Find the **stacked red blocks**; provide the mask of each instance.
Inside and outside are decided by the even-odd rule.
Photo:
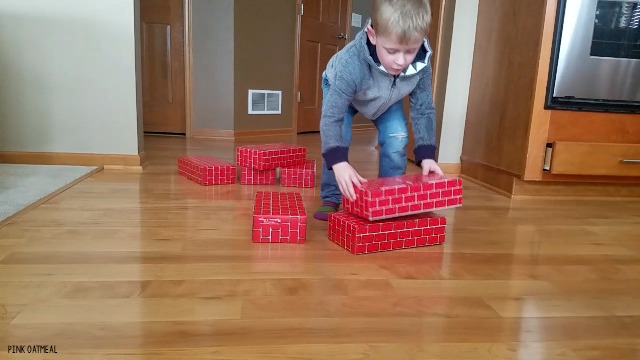
[[[275,184],[276,174],[276,169],[258,170],[246,167],[241,167],[241,184],[246,185],[270,185]]]
[[[448,178],[437,175],[426,175],[416,174],[374,179],[369,180],[363,184],[362,188],[355,188],[357,198],[354,202],[343,197],[343,206],[346,211],[371,221],[450,208],[462,206],[462,180],[458,178]]]
[[[305,208],[300,193],[292,192],[270,192],[258,191],[256,195],[253,208],[253,232],[252,241],[258,243],[306,243],[306,230],[307,220]]]
[[[445,240],[446,218],[432,213],[433,211],[462,206],[462,180],[458,178],[449,178],[437,175],[426,175],[417,174],[375,179],[371,179],[364,183],[362,188],[356,189],[357,200],[351,201],[343,197],[343,211],[330,214],[328,230],[330,240],[354,254],[360,254],[442,244]]]
[[[316,160],[306,160],[304,163],[290,167],[285,167],[281,169],[280,180],[280,184],[286,187],[290,187],[311,188],[315,187],[316,167]]]
[[[401,249],[440,244],[444,242],[446,218],[432,215],[424,216],[414,215],[393,221],[375,222],[368,221],[346,212],[332,213],[329,220],[329,239],[354,254],[359,254]]]
[[[256,243],[306,243],[306,230],[307,220],[306,211],[300,193],[292,192],[273,192],[257,191],[253,211],[252,241]],[[302,186],[309,183],[305,176],[309,162],[306,158],[307,149],[301,146],[277,143],[241,146],[236,148],[236,164],[241,167],[241,184],[275,184],[276,169],[281,167],[285,182],[282,186]],[[315,178],[315,161],[313,161],[313,178]],[[303,174],[299,178],[298,173]]]
[[[305,147],[288,144],[277,143],[275,144],[264,144],[240,146],[236,148],[236,164],[241,167],[241,184],[275,184],[276,175],[275,170],[281,168],[280,182],[282,186],[291,187],[311,188],[315,187],[316,168],[316,160],[310,160],[306,158],[307,150]]]
[[[285,144],[261,144],[259,145],[254,145],[240,146],[236,148],[236,164],[240,166],[260,170],[275,169],[281,167],[289,167],[302,164],[306,159],[306,148],[300,146]]]
[[[178,174],[201,185],[212,185],[235,184],[236,180],[236,167],[222,160],[207,156],[186,156],[178,158]]]

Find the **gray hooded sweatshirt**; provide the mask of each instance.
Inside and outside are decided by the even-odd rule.
[[[415,162],[419,167],[422,159],[435,159],[435,112],[431,90],[432,74],[430,59],[432,52],[426,37],[412,64],[398,76],[391,75],[380,65],[374,46],[368,40],[367,34],[363,28],[355,38],[329,60],[325,72],[330,86],[326,97],[323,101],[320,128],[322,144],[322,154],[329,170],[336,163],[348,161],[349,144],[345,140],[342,132],[344,117],[350,105],[366,117],[374,121],[392,105],[406,96],[410,95],[410,114],[415,144],[414,150]]]

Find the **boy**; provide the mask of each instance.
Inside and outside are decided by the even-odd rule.
[[[410,95],[410,112],[415,142],[414,152],[416,164],[422,167],[422,173],[443,173],[435,161],[435,113],[431,90],[430,46],[425,36],[431,17],[429,0],[373,0],[372,20],[353,40],[331,58],[322,76],[323,101],[320,128],[323,161],[321,180],[321,191],[322,205],[313,216],[317,219],[327,221],[329,213],[338,211],[343,194],[348,199],[355,199],[354,185],[359,187],[364,180],[348,162],[348,152],[351,140],[352,117],[358,112],[371,119],[378,131],[379,155],[379,177],[402,175],[406,172],[408,136],[407,123],[403,105],[403,97]]]

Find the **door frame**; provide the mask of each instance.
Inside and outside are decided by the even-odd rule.
[[[297,134],[297,130],[298,108],[299,108],[298,104],[299,79],[299,75],[300,47],[300,43],[302,7],[302,0],[296,0],[295,10],[296,12],[296,20],[294,42],[294,66],[293,87],[292,106],[293,104],[292,119],[292,123],[293,135]]]
[[[301,28],[302,6],[303,0],[296,0],[296,21],[294,41],[294,69],[293,92],[292,101],[293,105],[292,122],[293,135],[297,135],[298,131],[297,132],[298,126],[297,127],[299,104],[297,95],[299,91],[300,43]],[[347,0],[347,13],[346,32],[349,36],[347,43],[352,40],[350,37],[352,4],[352,0]]]
[[[191,137],[192,133],[192,19],[192,0],[183,0],[183,45],[185,89],[185,137]],[[140,12],[139,0],[136,0],[136,6],[138,13],[135,14],[139,29],[139,35],[136,42],[137,51],[142,52],[142,35],[141,20],[142,16]],[[142,82],[142,74],[137,72],[142,71],[140,66],[140,70],[136,70],[136,80]],[[141,123],[142,133],[144,135],[144,127]]]
[[[185,89],[185,137],[189,139],[192,135],[192,110],[193,112],[192,103],[192,0],[183,0],[184,24],[183,44],[184,50],[184,67]]]

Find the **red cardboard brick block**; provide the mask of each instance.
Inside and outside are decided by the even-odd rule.
[[[369,221],[344,211],[330,213],[328,222],[329,240],[344,248],[354,254],[360,254],[418,247],[441,244],[445,241],[446,217],[429,214],[417,214],[394,219],[378,221]]]
[[[285,167],[281,169],[280,182],[281,186],[297,187],[306,188],[311,188],[315,187],[316,169],[316,160],[306,160],[303,164],[290,167]]]
[[[292,192],[268,192],[260,191],[256,193],[253,211],[253,233],[252,242],[283,243],[306,243],[306,232],[307,218],[305,208],[300,193]]]
[[[343,207],[346,211],[371,221],[385,219],[462,206],[462,178],[431,175],[413,174],[382,178],[370,179],[360,188],[355,189],[357,200],[351,201],[343,196]]]
[[[261,170],[273,169],[281,167],[289,167],[302,164],[306,159],[307,148],[301,146],[286,144],[261,144],[259,145],[252,145],[240,146],[236,148],[236,164],[240,166]]]
[[[258,185],[275,184],[276,174],[276,169],[261,170],[257,170],[252,168],[242,167],[241,170],[241,184],[246,185]]]
[[[228,162],[209,156],[186,156],[178,158],[178,174],[201,185],[210,185],[235,184],[236,180],[236,167]]]

